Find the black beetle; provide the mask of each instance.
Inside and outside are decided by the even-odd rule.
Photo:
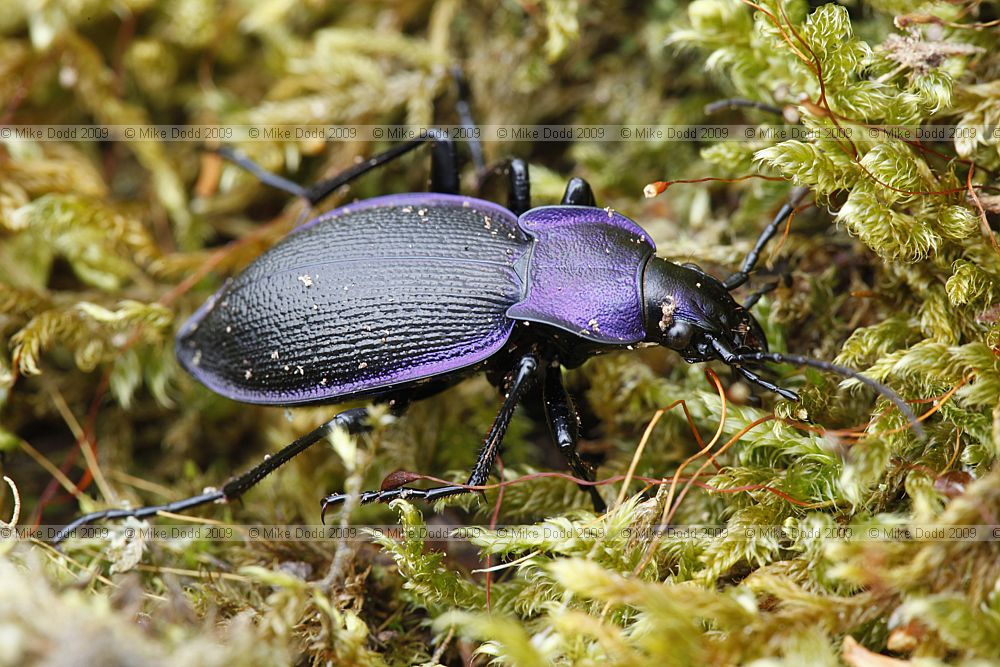
[[[361,503],[406,498],[434,500],[485,484],[515,408],[535,383],[540,383],[546,417],[555,442],[578,478],[594,482],[594,471],[577,455],[577,415],[562,382],[560,367],[575,367],[596,354],[642,345],[663,345],[679,352],[688,363],[721,360],[755,384],[795,401],[798,396],[757,376],[746,365],[762,362],[808,365],[854,377],[892,400],[920,431],[911,411],[892,390],[851,370],[821,361],[770,352],[760,324],[729,292],[747,281],[760,253],[805,192],[799,189],[763,232],[739,272],[722,282],[691,264],[678,265],[655,256],[654,243],[638,225],[613,210],[597,208],[590,186],[580,178],[570,180],[560,205],[531,208],[527,164],[515,159],[508,166],[509,201],[506,207],[460,194],[454,144],[439,133],[430,133],[377,156],[309,190],[267,172],[229,150],[223,152],[266,182],[316,203],[338,187],[427,141],[432,147],[431,193],[393,195],[351,203],[302,225],[223,286],[177,333],[177,355],[183,366],[210,389],[238,401],[279,406],[335,403],[362,397],[390,403],[395,411],[483,370],[505,397],[466,484],[420,489],[405,487],[362,493]],[[367,428],[367,409],[346,410],[219,489],[160,506],[101,511],[78,518],[59,535],[59,540],[89,521],[183,511],[202,504],[236,499],[272,471],[340,426],[355,434]],[[323,510],[346,499],[339,492],[323,499]],[[598,510],[605,505],[594,487],[587,487]]]

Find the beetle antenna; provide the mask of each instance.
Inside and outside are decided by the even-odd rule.
[[[900,396],[893,390],[887,386],[852,369],[836,364],[799,355],[770,352],[754,352],[735,355],[726,362],[757,362],[788,363],[800,366],[807,366],[835,373],[855,380],[869,387],[889,400],[898,408],[910,423],[913,430],[921,439],[926,439],[926,434],[915,414]]]

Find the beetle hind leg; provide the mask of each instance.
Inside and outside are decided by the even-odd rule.
[[[336,428],[345,428],[351,433],[359,433],[369,429],[368,419],[369,413],[366,408],[353,408],[340,413],[327,422],[289,444],[248,471],[230,480],[220,489],[209,489],[201,494],[162,505],[148,506],[132,509],[108,509],[79,517],[60,530],[53,540],[54,545],[73,535],[76,529],[98,521],[120,519],[131,517],[140,518],[152,517],[161,512],[180,512],[214,502],[228,502],[239,498],[268,475],[306,449],[327,436]]]
[[[314,206],[342,186],[379,167],[394,160],[428,142],[431,144],[431,191],[457,195],[460,187],[455,146],[453,141],[445,134],[439,130],[431,129],[418,138],[399,144],[358,163],[333,177],[306,188],[304,197]]]
[[[371,171],[404,155],[430,141],[432,154],[430,186],[433,192],[458,194],[460,187],[457,152],[453,141],[443,132],[432,129],[422,136],[399,144],[360,162],[334,176],[307,187],[301,186],[285,178],[264,169],[237,150],[227,147],[216,149],[217,153],[256,176],[261,182],[306,200],[313,207],[341,187],[350,183]]]
[[[53,544],[57,545],[74,534],[77,529],[100,521],[123,519],[131,517],[139,519],[151,517],[161,512],[179,513],[202,505],[225,500],[224,492],[218,490],[207,490],[206,492],[182,500],[155,506],[148,506],[132,509],[107,509],[80,516],[59,530],[53,539]]]
[[[473,118],[472,109],[469,100],[471,96],[471,91],[461,66],[455,65],[451,70],[452,77],[456,84],[457,91],[456,110],[461,126],[468,139],[469,151],[476,174],[485,171],[485,160],[482,147],[475,122]]]
[[[480,451],[472,471],[465,485],[451,485],[421,489],[405,487],[364,492],[360,496],[360,503],[390,502],[397,499],[409,499],[433,501],[446,497],[474,491],[470,487],[479,487],[485,484],[492,470],[515,409],[536,379],[541,369],[539,359],[532,353],[523,356],[517,364],[503,402]],[[348,493],[333,493],[321,500],[322,513],[324,517],[328,509],[347,500]]]
[[[223,146],[213,150],[217,154],[235,164],[253,175],[260,181],[265,184],[288,193],[296,197],[307,197],[307,189],[292,181],[265,169],[252,160],[242,152],[228,146]]]

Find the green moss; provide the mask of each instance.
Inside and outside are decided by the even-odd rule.
[[[556,203],[569,174],[588,178],[601,201],[640,221],[672,258],[702,263],[718,275],[737,265],[793,184],[807,185],[817,206],[798,213],[780,250],[769,249],[762,275],[791,277],[757,307],[772,349],[816,356],[862,370],[927,410],[927,441],[914,437],[897,411],[851,381],[781,365],[773,372],[803,400],[748,402],[734,377],[720,373],[730,393],[724,405],[703,370],[659,349],[607,355],[565,375],[586,416],[583,448],[602,460],[598,477],[680,478],[639,495],[645,481],[601,486],[610,512],[595,516],[585,493],[569,480],[532,477],[560,464],[546,455],[547,429],[526,411],[517,415],[505,444],[503,479],[515,485],[431,507],[355,507],[342,524],[401,523],[404,536],[340,542],[72,540],[60,554],[39,543],[0,540],[0,665],[77,662],[179,664],[458,664],[475,653],[503,664],[860,664],[865,650],[934,665],[997,663],[1000,564],[995,541],[829,539],[900,527],[985,524],[1000,516],[1000,304],[1000,258],[985,228],[996,223],[995,182],[1000,142],[979,126],[1000,124],[1000,53],[996,30],[955,27],[996,17],[997,2],[759,2],[761,11],[737,0],[493,3],[217,3],[150,1],[49,3],[15,0],[0,15],[0,113],[9,124],[246,123],[354,125],[453,122],[454,91],[447,66],[463,62],[479,123],[758,124],[753,141],[486,143],[489,162],[515,154],[531,161],[535,202]],[[162,502],[201,492],[329,418],[329,407],[287,411],[239,406],[207,391],[179,370],[172,352],[175,330],[221,283],[293,227],[303,208],[231,165],[220,167],[196,143],[155,141],[63,142],[9,140],[0,147],[0,464],[20,490],[20,525],[58,522],[95,507]],[[301,456],[234,506],[206,508],[201,515],[228,524],[313,524],[319,497],[334,489],[372,488],[397,469],[462,480],[497,407],[496,392],[479,378],[415,405],[400,419],[381,412],[373,433],[356,439],[342,433]],[[307,184],[383,147],[357,142],[257,141],[237,146],[264,166]],[[424,188],[427,158],[417,152],[326,202]],[[704,443],[719,429],[717,467],[703,457],[679,466],[701,447],[679,406],[663,414],[636,461],[632,459],[655,412],[683,398]],[[525,524],[522,532],[479,530],[444,545],[423,535],[436,522],[487,524],[496,510],[499,524]],[[958,125],[955,138],[918,145],[876,128],[893,123]],[[644,183],[673,178],[738,178],[750,172],[782,180],[676,185],[654,201],[641,198]],[[704,104],[734,95],[781,107],[784,119],[756,109],[705,115]],[[649,536],[667,511],[675,524],[723,526],[725,536]],[[49,461],[73,483],[100,474],[72,501],[35,457]],[[794,123],[804,132],[784,141],[769,130]],[[4,489],[0,518],[10,517],[13,501]],[[846,437],[818,427],[857,429]]]

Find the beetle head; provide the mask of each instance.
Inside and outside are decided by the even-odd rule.
[[[643,278],[643,287],[647,341],[665,346],[677,351],[689,362],[700,362],[720,358],[720,347],[734,354],[745,354],[768,351],[766,338],[759,324],[746,308],[736,302],[720,281],[704,272],[694,264],[677,265],[654,256],[648,263]]]

